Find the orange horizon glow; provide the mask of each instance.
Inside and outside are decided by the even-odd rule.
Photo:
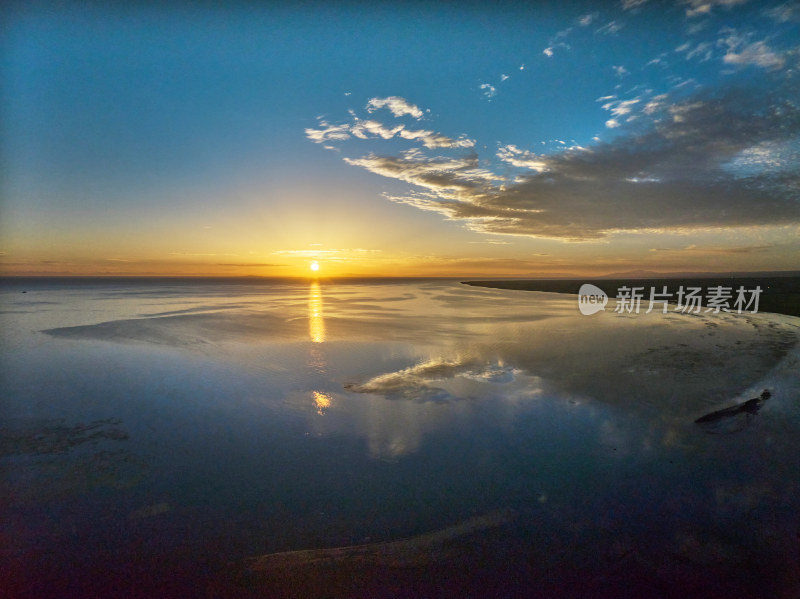
[[[326,267],[324,276],[319,270],[311,270],[308,265],[296,268],[266,269],[258,267],[224,270],[202,265],[184,265],[180,268],[165,266],[158,268],[106,269],[86,267],[65,269],[37,268],[3,268],[0,272],[0,277],[76,277],[149,277],[182,278],[204,277],[215,278],[247,278],[314,280],[360,278],[471,278],[475,279],[508,278],[580,278],[604,276],[611,274],[644,271],[655,273],[685,273],[796,272],[796,268],[786,265],[768,269],[755,267],[751,268],[743,264],[718,265],[694,264],[673,265],[657,264],[599,264],[595,266],[587,265],[582,268],[565,268],[547,265],[539,268],[494,268],[490,266],[472,269],[452,268],[445,262],[441,265],[407,265],[395,264],[356,268],[337,267]]]
[[[427,244],[416,251],[398,250],[388,242],[383,246],[372,240],[357,240],[346,244],[346,235],[326,244],[316,243],[283,245],[292,249],[265,248],[255,252],[231,241],[223,248],[211,245],[206,253],[200,246],[190,252],[158,252],[146,257],[136,251],[120,252],[107,251],[104,258],[88,257],[75,247],[73,252],[62,252],[56,259],[46,250],[30,251],[26,248],[12,248],[0,256],[0,276],[125,277],[206,277],[323,278],[390,277],[516,278],[594,277],[641,270],[659,273],[793,271],[797,269],[792,255],[782,251],[780,246],[764,248],[748,253],[725,250],[730,239],[709,238],[708,244],[685,246],[686,239],[661,240],[664,247],[649,249],[638,239],[629,242],[636,245],[624,258],[611,244],[566,244],[553,241],[511,238],[508,243],[465,242],[460,246],[464,252],[458,255],[437,244],[451,242],[437,238],[414,238],[403,245]],[[764,267],[769,258],[769,268]]]

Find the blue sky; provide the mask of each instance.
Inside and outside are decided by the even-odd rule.
[[[307,260],[320,259],[330,274],[480,274],[525,275],[594,273],[641,268],[656,270],[769,270],[798,268],[800,117],[800,8],[797,3],[736,0],[628,1],[616,3],[504,3],[375,5],[347,3],[196,8],[179,2],[162,9],[135,3],[123,9],[58,3],[7,7],[2,57],[3,130],[2,269],[14,273],[298,274]]]

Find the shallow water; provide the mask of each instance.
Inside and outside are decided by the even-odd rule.
[[[482,572],[479,584],[517,596],[572,594],[671,596],[664,589],[683,589],[689,596],[790,594],[799,588],[800,458],[795,439],[800,429],[799,318],[765,314],[580,314],[572,296],[469,287],[450,281],[374,283],[152,282],[4,284],[0,298],[3,498],[2,579],[13,596],[130,596],[268,593],[274,581],[225,577],[249,557],[285,551],[386,543],[439,530],[500,509],[515,516],[499,529],[463,539],[456,558],[430,551],[431,564],[389,573],[412,585],[435,571],[443,583],[425,596],[456,594],[449,572]],[[699,416],[759,395],[767,387],[773,394],[759,411],[708,428],[693,423]]]

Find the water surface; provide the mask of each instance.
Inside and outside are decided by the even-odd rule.
[[[368,594],[392,577],[429,596],[503,589],[509,596],[588,596],[669,595],[665,589],[682,589],[690,596],[786,594],[798,589],[800,387],[797,318],[766,314],[580,314],[574,298],[562,295],[469,287],[450,281],[322,283],[151,281],[5,283],[0,304],[3,492],[2,577],[13,596],[132,596],[258,593],[287,590],[272,579],[231,577],[246,558],[285,551],[387,543],[443,530],[496,513],[513,514],[499,526],[448,542],[448,553],[429,546],[423,560],[396,572],[382,562],[358,591]],[[768,387],[773,395],[756,414],[742,414],[712,426],[697,426],[697,417],[756,396]],[[328,574],[308,568],[291,584],[324,584]],[[336,566],[351,577],[364,569],[341,563]],[[419,590],[425,577],[443,582]],[[321,587],[294,590],[307,597]]]

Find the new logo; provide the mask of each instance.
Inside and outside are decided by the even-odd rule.
[[[608,300],[608,296],[603,290],[592,284],[586,283],[579,288],[578,304],[580,312],[584,315],[591,315],[604,310]]]

